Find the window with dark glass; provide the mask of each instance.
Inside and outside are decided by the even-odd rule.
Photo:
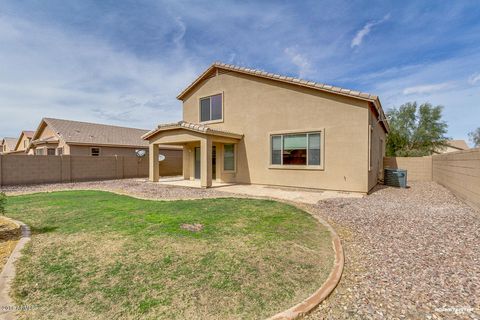
[[[53,148],[48,148],[47,151],[47,155],[55,155],[55,149]]]
[[[224,170],[227,171],[234,171],[235,169],[235,155],[234,144],[225,144],[224,147]]]
[[[58,149],[57,147],[57,155],[61,156],[62,154],[63,156],[63,147],[59,147]]]
[[[306,134],[296,134],[292,135],[283,135],[283,148],[282,159],[284,165],[307,165],[307,138]]]
[[[291,134],[275,135],[271,136],[271,165],[300,165],[319,166],[321,163],[321,159],[320,155],[321,151],[321,133],[317,132],[311,133]]]
[[[91,148],[91,156],[99,156],[100,154],[100,148],[96,147],[92,147],[94,148]]]
[[[209,97],[201,98],[200,101],[200,121],[203,122],[207,121],[220,120],[223,118],[222,111],[222,94],[217,94],[219,95],[214,95]]]

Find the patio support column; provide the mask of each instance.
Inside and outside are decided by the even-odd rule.
[[[183,148],[183,161],[182,166],[183,176],[184,180],[190,180],[191,173],[190,170],[190,157],[192,153],[192,150],[190,146],[184,145]]]
[[[159,180],[159,146],[156,144],[153,144],[153,143],[149,145],[149,181],[154,182],[158,182]]]
[[[207,136],[201,139],[200,153],[201,155],[201,175],[200,173],[201,179],[201,188],[208,188],[212,186],[212,142],[211,137]]]

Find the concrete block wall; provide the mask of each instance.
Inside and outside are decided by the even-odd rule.
[[[66,155],[60,156],[38,156],[0,155],[0,186],[5,185],[39,184],[46,183],[69,182],[108,179],[116,179],[140,177],[148,177],[148,158],[112,156],[99,157]],[[165,171],[164,174],[167,175],[171,172]]]
[[[442,154],[433,156],[433,180],[449,189],[454,194],[472,206],[480,210],[480,148]]]
[[[427,156],[425,157],[385,157],[383,162],[384,168],[405,169],[407,170],[407,177],[408,181],[432,181],[432,156]]]

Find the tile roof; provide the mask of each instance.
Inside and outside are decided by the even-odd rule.
[[[330,91],[336,93],[342,93],[351,96],[366,99],[374,100],[378,98],[378,96],[367,93],[362,92],[333,86],[325,84],[312,81],[275,74],[260,70],[247,68],[218,62],[215,62],[201,75],[177,96],[178,99],[181,99],[184,94],[190,90],[193,86],[197,84],[197,80],[201,79],[206,74],[214,68],[221,68],[221,69],[250,74],[256,76],[260,76],[266,78],[270,78],[276,80],[280,80],[286,82],[288,82],[299,85],[298,84],[316,89],[320,89],[326,91]]]
[[[148,147],[148,142],[140,137],[149,131],[147,130],[108,125],[59,119],[49,118],[44,118],[43,121],[62,139],[67,143],[74,144],[86,144],[109,145],[140,147]],[[35,142],[38,143],[37,139]]]
[[[150,131],[141,137],[144,139],[147,139],[158,132],[163,131],[175,129],[184,129],[201,133],[215,135],[227,136],[240,139],[243,137],[243,134],[240,134],[229,131],[219,129],[215,129],[208,126],[207,125],[192,123],[184,121],[178,121],[180,122],[173,123],[161,124],[155,129]]]
[[[58,143],[59,141],[60,140],[56,137],[54,136],[51,136],[47,137],[40,139],[33,140],[31,143],[35,145],[45,143]]]
[[[469,147],[465,140],[449,140],[451,141],[447,141],[447,145],[449,145],[449,146],[460,150],[464,150],[469,149]]]
[[[16,143],[18,138],[6,137],[2,139],[3,144],[1,145],[6,145],[8,150],[6,151],[13,151],[15,148]]]
[[[379,114],[379,117],[385,120],[381,122],[388,133],[389,129],[389,126],[379,99],[378,96],[367,93],[354,90],[346,89],[325,84],[312,81],[306,80],[275,74],[260,70],[247,68],[219,62],[215,62],[208,68],[178,95],[177,99],[182,100],[189,91],[198,84],[216,68],[224,70],[236,72],[283,82],[310,88],[330,93],[337,94],[368,101],[373,103]]]
[[[35,132],[36,131],[24,130],[21,132],[28,138],[32,138]]]

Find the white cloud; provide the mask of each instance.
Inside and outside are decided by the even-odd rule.
[[[177,46],[172,55],[153,60],[116,49],[109,44],[98,39],[30,22],[17,18],[13,19],[3,16],[0,25],[0,32],[2,71],[0,75],[0,113],[8,115],[9,121],[3,122],[1,135],[14,134],[22,129],[35,129],[41,118],[46,116],[113,124],[149,129],[162,122],[181,120],[181,105],[175,98],[182,88],[195,78],[202,66],[194,62],[185,52],[181,44],[186,28],[181,20],[177,18],[178,32],[172,41]]]
[[[436,92],[447,89],[452,87],[452,84],[448,83],[437,83],[439,84],[435,84],[421,85],[409,87],[404,89],[403,92],[404,95],[421,94],[429,94],[435,92]]]
[[[386,14],[381,20],[369,22],[365,24],[363,28],[358,31],[357,32],[354,38],[352,39],[351,44],[351,48],[353,48],[361,45],[365,36],[366,36],[371,32],[372,28],[386,21],[390,18],[390,14]]]
[[[300,53],[296,47],[289,47],[284,50],[284,53],[288,56],[290,60],[294,65],[298,67],[299,71],[298,72],[298,77],[303,78],[312,72],[311,68],[311,64],[309,60],[304,54]]]
[[[472,85],[476,85],[479,81],[480,83],[480,73],[475,73],[473,74],[469,77],[468,82]]]

